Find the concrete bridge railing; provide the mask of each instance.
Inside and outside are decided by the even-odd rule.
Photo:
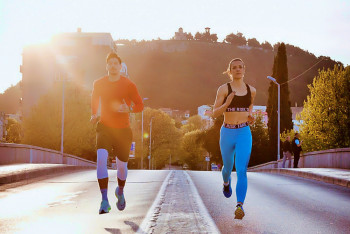
[[[350,169],[350,148],[340,148],[336,149],[332,149],[320,151],[309,152],[301,155],[298,165],[299,168],[335,168]],[[249,168],[248,170],[265,169],[282,168],[282,164],[283,160],[282,159],[266,163]],[[294,158],[292,156],[292,168],[293,166],[293,162]],[[286,161],[286,168],[288,165],[288,161]]]
[[[0,143],[0,165],[8,164],[27,163],[37,163],[60,164],[64,164],[68,165],[96,167],[96,162],[90,161],[73,155],[67,154],[61,154],[61,152],[49,149],[29,145],[6,143]]]

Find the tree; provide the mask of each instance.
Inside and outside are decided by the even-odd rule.
[[[256,114],[255,112],[255,119],[254,124],[250,126],[252,135],[252,150],[250,159],[249,164],[249,166],[253,166],[261,164],[270,161],[265,155],[270,154],[269,140],[268,131],[263,122],[263,117],[261,113],[257,112]]]
[[[217,34],[211,34],[210,37],[210,41],[215,43],[215,41],[216,43],[218,39]]]
[[[258,42],[256,38],[252,38],[247,40],[248,46],[255,47],[260,47],[260,45],[259,40]]]
[[[263,49],[268,50],[272,50],[273,48],[271,44],[268,42],[266,41],[262,43],[261,46]]]
[[[21,125],[17,120],[10,118],[8,119],[8,123],[6,126],[7,135],[6,136],[6,142],[11,143],[20,143],[22,136],[22,129]]]
[[[279,46],[277,54],[274,59],[273,71],[273,75],[272,75],[281,86],[280,95],[280,112],[281,110],[280,119],[280,133],[284,132],[285,130],[289,130],[293,128],[292,115],[290,107],[291,106],[289,98],[289,90],[287,80],[288,82],[288,70],[287,63],[286,48],[284,42]],[[278,106],[278,89],[277,85],[272,82],[270,82],[268,102],[267,108],[268,118],[268,130],[269,134],[270,144],[272,148],[272,155],[277,155],[277,147],[275,147],[277,143],[277,136],[276,134],[277,130],[278,114],[277,116]]]
[[[190,33],[188,33],[187,36],[187,40],[194,40],[194,38],[192,34]]]
[[[94,127],[90,122],[90,93],[81,87],[71,83],[67,83],[65,91],[65,106],[64,129],[64,152],[92,160],[96,160],[95,139],[95,132]],[[23,143],[60,151],[61,139],[61,124],[62,102],[62,83],[55,83],[48,94],[39,99],[38,105],[33,108],[28,117],[24,118],[23,123],[24,136]]]
[[[148,162],[147,156],[149,155],[149,148],[150,126],[150,122],[152,117],[152,138],[151,155],[153,159],[153,164],[155,168],[160,169],[164,167],[169,161],[170,153],[172,157],[172,161],[178,160],[181,156],[179,152],[180,145],[181,139],[181,131],[175,127],[175,121],[169,115],[162,111],[149,108],[144,109],[144,132],[146,137],[144,140],[143,152],[144,162]],[[138,134],[134,131],[134,140],[136,141],[136,145],[141,145],[140,138],[140,133]],[[136,150],[136,155],[136,157],[140,157],[140,151]],[[136,146],[137,149],[141,148]]]
[[[206,32],[202,33],[202,36],[200,40],[203,41],[210,42],[211,41],[211,37],[210,33]]]
[[[198,140],[201,144],[204,149],[209,153],[211,157],[211,161],[213,161],[219,163],[219,161],[222,165],[222,159],[220,147],[219,143],[220,137],[220,131],[223,121],[223,115],[221,115],[221,116],[215,119],[214,124],[210,128],[205,130],[200,133]]]
[[[202,119],[199,115],[193,115],[195,116],[191,116],[187,121],[187,124],[183,125],[181,128],[184,134],[188,132],[190,132],[196,130],[200,130],[204,127],[204,123]]]
[[[227,35],[225,39],[223,40],[230,44],[233,44],[235,35],[232,33],[228,35]]]
[[[194,40],[201,40],[203,35],[199,32],[196,33],[194,38],[196,39]]]
[[[315,151],[336,148],[349,147],[350,143],[350,68],[349,66],[345,68],[336,65],[333,70],[329,69],[320,71],[318,76],[314,78],[312,85],[308,85],[310,92],[303,110],[298,118],[302,122],[300,127],[303,140],[303,151]]]
[[[189,165],[190,169],[199,169],[198,164],[204,163],[205,159],[205,154],[204,156],[205,151],[198,142],[198,139],[200,135],[200,130],[196,130],[187,133],[183,136],[182,143],[181,145],[183,150],[184,155],[183,156],[183,161]]]
[[[245,37],[244,37],[242,33],[238,32],[236,33],[238,34],[234,34],[232,33],[228,35],[227,35],[225,40],[229,43],[234,45],[241,46],[246,45],[247,42]]]

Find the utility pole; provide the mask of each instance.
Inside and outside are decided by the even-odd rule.
[[[277,153],[277,160],[280,160],[280,85],[276,80],[276,79],[270,76],[267,76],[268,80],[269,79],[278,86],[278,133],[277,142],[278,140],[277,144],[278,148]]]
[[[152,136],[152,121],[154,117],[152,117],[150,121],[150,136],[149,151],[149,171],[151,168],[151,161],[153,160],[151,154]]]

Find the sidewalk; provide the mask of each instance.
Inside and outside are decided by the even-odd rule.
[[[14,183],[16,182],[33,179],[38,177],[51,175],[66,172],[72,172],[80,170],[88,170],[95,169],[94,167],[74,166],[70,165],[58,164],[12,164],[8,165],[0,165],[0,186],[6,184]]]
[[[252,172],[260,172],[277,173],[284,174],[301,177],[320,181],[327,183],[338,185],[345,187],[350,188],[350,171],[349,169],[327,168],[277,168],[273,169],[252,169],[247,171]]]

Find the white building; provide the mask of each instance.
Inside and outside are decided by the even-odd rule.
[[[211,127],[213,125],[213,121],[212,118],[209,117],[204,115],[205,111],[207,110],[211,110],[211,107],[208,105],[203,105],[199,107],[198,108],[198,112],[197,112],[199,116],[200,116],[203,121],[205,121],[205,127],[206,129]]]
[[[208,105],[203,105],[199,107],[198,108],[198,112],[197,112],[200,117],[204,120],[210,120],[210,117],[204,115],[205,111],[207,110],[211,110],[211,107]]]
[[[177,40],[187,40],[187,33],[185,33],[183,32],[183,28],[180,27],[177,33],[176,31],[175,34],[174,39]]]

